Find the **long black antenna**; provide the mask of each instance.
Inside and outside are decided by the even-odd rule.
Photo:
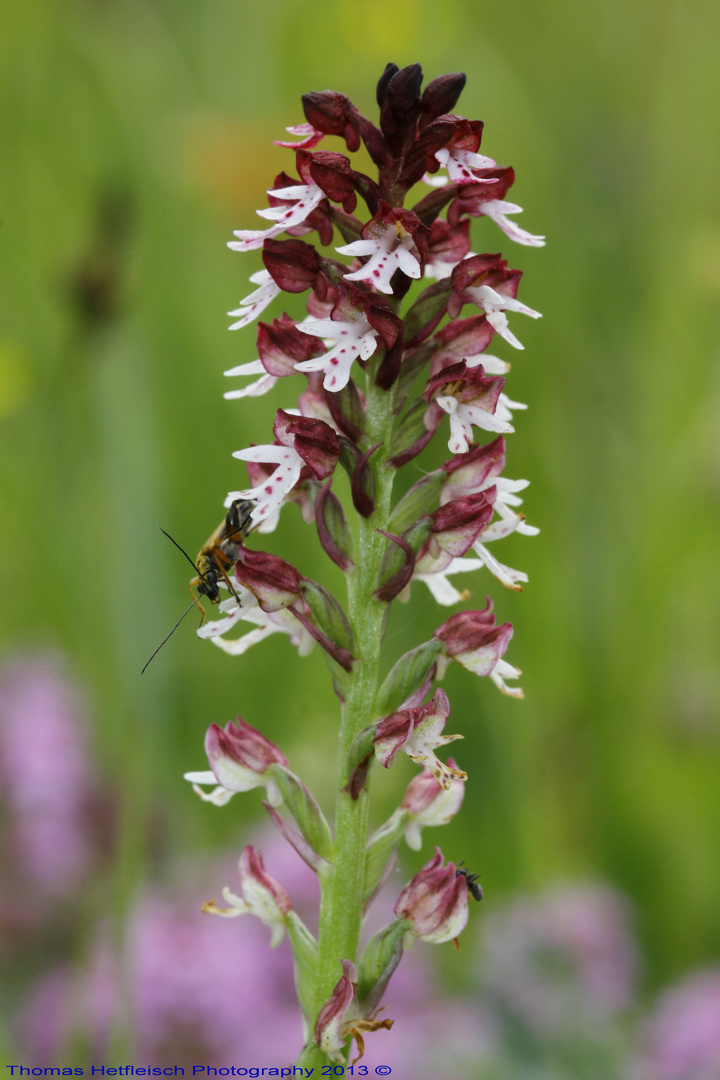
[[[169,639],[193,607],[197,605],[197,600],[194,599],[172,629],[154,651],[143,667],[140,674],[142,675],[152,660],[163,646]]]
[[[201,579],[204,579],[204,576],[199,570],[196,564],[187,553],[172,536],[161,527],[160,526],[160,531],[173,543],[189,562]]]

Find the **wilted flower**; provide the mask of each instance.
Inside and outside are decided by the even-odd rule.
[[[409,933],[429,943],[443,943],[457,937],[465,927],[468,917],[468,893],[465,878],[457,873],[455,865],[451,862],[443,866],[443,855],[437,846],[436,854],[415,876],[402,892],[394,908],[396,917],[407,922]]]
[[[489,676],[502,692],[511,696],[523,697],[521,688],[508,688],[504,679],[520,677],[521,672],[505,661],[503,657],[513,633],[512,625],[506,622],[497,627],[491,599],[487,597],[486,609],[458,613],[450,618],[435,631],[434,637],[442,642],[446,659],[454,659],[477,676]]]
[[[286,917],[292,909],[290,898],[284,888],[265,871],[261,852],[256,850],[252,845],[248,845],[240,856],[238,871],[242,896],[238,896],[227,887],[222,890],[223,897],[230,906],[226,909],[218,908],[213,900],[203,905],[204,912],[225,917],[235,917],[246,914],[252,914],[271,929],[272,933],[270,947],[275,948],[283,939],[285,932]]]
[[[444,787],[428,767],[410,782],[400,805],[407,815],[404,831],[405,840],[412,850],[421,850],[421,832],[424,827],[433,827],[446,824],[458,813],[463,801],[465,790],[465,784],[453,758],[448,758],[447,767],[458,772],[457,778],[448,787]]]
[[[445,736],[441,734],[450,712],[449,701],[443,689],[437,689],[431,702],[419,707],[402,710],[385,717],[377,726],[374,737],[375,756],[382,766],[389,767],[398,751],[403,750],[414,762],[428,768],[444,788],[449,788],[455,780],[464,780],[468,777],[465,772],[442,762],[434,756],[434,749],[462,737],[461,735]]]

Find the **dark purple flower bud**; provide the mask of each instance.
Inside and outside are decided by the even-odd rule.
[[[466,925],[468,917],[468,892],[464,876],[456,874],[456,868],[452,862],[443,867],[443,855],[437,846],[436,854],[415,876],[401,894],[394,908],[395,915],[406,922],[410,931],[414,936],[431,943],[441,943],[457,938]]]
[[[419,125],[421,130],[431,121],[440,116],[451,112],[464,88],[467,76],[463,73],[450,73],[436,78],[427,85],[422,95],[421,101],[422,117]]]
[[[383,535],[399,548],[403,557],[402,563],[397,570],[384,580],[382,585],[375,591],[374,596],[382,602],[389,602],[397,596],[410,582],[415,564],[415,555],[410,545],[406,539],[378,530]],[[384,576],[383,571],[386,567],[386,560],[383,560],[380,575]]]
[[[262,256],[264,265],[278,287],[291,293],[299,293],[313,287],[320,270],[320,257],[313,246],[298,239],[282,240],[266,239],[263,245]]]
[[[320,541],[328,556],[345,572],[355,565],[349,553],[353,547],[353,538],[343,511],[342,504],[330,490],[331,481],[327,482],[317,497],[315,505],[316,524]]]
[[[331,201],[341,203],[345,211],[350,215],[358,204],[355,189],[354,171],[348,158],[341,154],[327,151],[319,151],[312,153],[302,150],[295,155],[300,174],[306,184],[315,183]]]
[[[311,92],[302,96],[303,109],[307,120],[315,129],[325,134],[338,135],[345,138],[348,150],[355,152],[360,147],[360,137],[357,125],[357,111],[346,95],[333,91]]]
[[[357,462],[351,480],[351,494],[355,508],[363,517],[370,517],[375,510],[375,480],[374,475],[368,464],[370,456],[378,449],[381,444],[377,444],[368,451],[357,458]]]

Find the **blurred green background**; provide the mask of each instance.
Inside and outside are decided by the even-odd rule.
[[[526,272],[519,297],[545,316],[515,327],[527,351],[514,355],[508,393],[529,405],[509,443],[507,475],[531,479],[524,509],[541,536],[509,538],[500,557],[531,575],[524,593],[510,596],[489,576],[474,593],[492,592],[500,617],[516,625],[508,658],[523,669],[524,704],[504,697],[458,668],[446,676],[454,712],[448,729],[466,734],[458,757],[471,776],[463,813],[439,838],[447,855],[481,871],[489,905],[512,890],[531,890],[557,880],[609,880],[633,899],[652,987],[720,953],[720,724],[718,523],[720,504],[720,337],[719,82],[720,7],[700,0],[523,2],[504,7],[465,0],[272,1],[172,0],[27,0],[4,11],[0,36],[3,166],[0,182],[0,506],[3,568],[2,647],[7,655],[58,647],[70,656],[69,669],[87,689],[100,769],[121,813],[104,901],[120,914],[140,883],[176,857],[239,842],[260,802],[252,795],[220,812],[194,799],[180,774],[204,766],[203,731],[238,714],[278,742],[326,806],[337,708],[318,649],[306,661],[275,638],[235,661],[197,639],[190,618],[140,679],[139,669],[187,603],[188,566],[157,529],[161,524],[194,554],[220,519],[225,492],[247,482],[231,451],[267,439],[273,410],[289,403],[279,389],[258,403],[223,402],[223,369],[255,358],[255,328],[228,335],[225,313],[250,291],[247,278],[261,263],[225,248],[232,229],[261,227],[254,215],[278,170],[293,171],[291,155],[271,143],[301,119],[300,94],[309,89],[341,89],[374,119],[374,86],[386,62],[422,62],[426,77],[464,69],[469,79],[457,111],[486,122],[483,151],[517,170],[512,197],[526,209],[520,224],[549,236],[546,249],[519,248],[485,219],[473,223],[473,250],[498,251]],[[291,506],[267,546],[327,581],[314,536]],[[395,657],[445,617],[418,586],[390,628],[389,647]],[[391,811],[412,772],[400,767],[375,779],[376,822]]]

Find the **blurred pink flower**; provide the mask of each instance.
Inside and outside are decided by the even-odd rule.
[[[505,910],[488,914],[482,924],[482,958],[483,984],[489,997],[536,1033],[552,1036],[587,1031],[609,1020],[631,1004],[635,988],[638,957],[625,900],[609,886],[561,887],[535,897],[520,897]]]
[[[75,885],[87,866],[91,853],[87,811],[94,785],[92,770],[86,752],[84,723],[78,692],[63,673],[60,659],[52,654],[17,658],[6,662],[0,669],[0,773],[3,795],[10,814],[9,832],[13,857],[21,870],[43,888],[54,893],[66,891]]]
[[[653,1012],[644,1026],[644,1053],[638,1074],[644,1080],[716,1080],[720,1075],[720,966],[694,973],[662,994]]]

